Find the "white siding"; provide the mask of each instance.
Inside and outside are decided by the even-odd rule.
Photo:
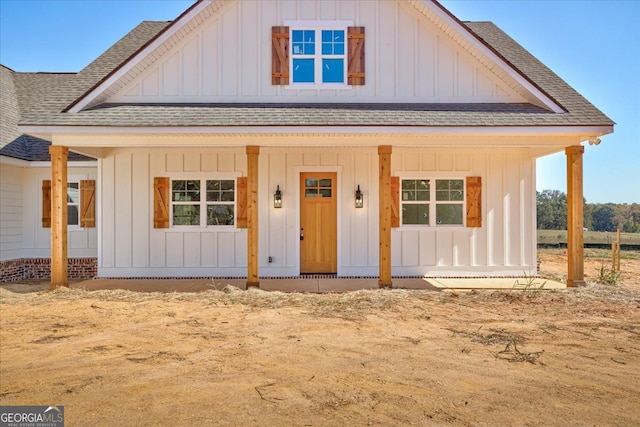
[[[20,181],[13,181],[10,186],[14,195],[17,188],[21,192],[20,199],[22,205],[21,216],[19,223],[19,230],[14,229],[12,233],[19,232],[20,239],[18,252],[14,252],[10,259],[15,258],[49,258],[51,245],[51,228],[42,228],[42,181],[51,179],[51,171],[49,167],[26,167],[20,169]],[[68,227],[68,258],[83,257],[96,257],[97,251],[97,228],[90,228]],[[70,164],[68,170],[68,181],[77,181],[97,178],[96,168],[89,167],[75,168]],[[3,174],[0,186],[4,186],[5,182]],[[2,209],[5,209],[5,199],[2,199]],[[1,165],[3,170],[5,165]]]
[[[153,229],[153,178],[158,176],[187,177],[191,174],[246,176],[246,156],[242,148],[163,149],[119,149],[102,161],[102,256],[99,262],[99,276],[150,277],[246,277],[247,230],[198,228]],[[392,174],[399,176],[459,177],[482,176],[483,223],[481,228],[450,227],[398,228],[392,230],[392,275],[397,276],[434,276],[521,275],[523,271],[531,273],[535,270],[535,220],[533,216],[533,162],[527,149],[490,149],[404,148],[394,147],[392,158]],[[310,171],[336,172],[338,176],[338,274],[344,276],[376,276],[378,272],[378,156],[376,147],[323,149],[262,147],[259,157],[259,273],[261,277],[296,276],[299,272],[299,177],[301,172]],[[354,191],[359,184],[366,200],[364,209],[354,208]],[[283,194],[283,209],[273,209],[273,194],[278,184]]]
[[[389,102],[406,100],[412,102],[524,102],[523,98],[490,70],[412,6],[403,1],[311,0],[302,1],[243,0],[229,2],[214,12],[201,13],[205,18],[177,43],[159,47],[144,63],[155,61],[110,97],[108,102],[261,102],[316,101],[351,102],[355,97],[365,102]],[[366,31],[366,86],[327,90],[309,89],[302,90],[271,85],[271,27],[285,24],[286,20],[337,20],[350,21],[356,26],[364,26]]]
[[[171,150],[123,149],[114,150],[112,155],[102,160],[101,191],[101,205],[103,209],[101,224],[102,249],[99,261],[99,277],[241,276],[246,276],[246,233],[243,229],[217,230],[203,228],[187,228],[153,229],[153,177],[185,177],[209,172],[213,178],[217,172],[240,176],[245,175],[246,156],[243,149],[205,149],[175,149]]]
[[[482,228],[448,227],[433,227],[422,230],[405,230],[398,228],[392,232],[393,274],[397,276],[413,275],[521,275],[523,271],[533,274],[535,267],[535,229],[533,213],[533,201],[535,185],[533,181],[533,164],[528,149],[468,149],[464,150],[440,149],[431,150],[394,148],[392,159],[392,174],[416,174],[416,164],[421,164],[421,170],[427,175],[447,177],[468,176],[480,176],[482,180]]]
[[[23,168],[7,164],[0,163],[0,261],[15,259],[22,257],[23,202],[23,185],[22,172]]]

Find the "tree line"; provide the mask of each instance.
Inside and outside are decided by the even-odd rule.
[[[640,233],[640,203],[629,204],[601,203],[587,203],[585,198],[584,203],[584,227],[593,231],[615,231],[619,228],[623,232]],[[565,193],[558,190],[544,190],[537,193],[536,203],[537,207],[537,229],[567,230],[567,197]]]

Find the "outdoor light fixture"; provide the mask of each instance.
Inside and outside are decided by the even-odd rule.
[[[278,184],[276,192],[274,194],[274,208],[281,208],[282,206],[282,194],[279,188],[279,186]]]
[[[363,208],[364,201],[363,200],[363,194],[360,189],[360,187],[358,184],[357,189],[355,195],[355,207],[358,208]]]

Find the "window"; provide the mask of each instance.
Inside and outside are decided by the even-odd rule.
[[[312,29],[293,29],[291,34],[292,44],[292,57],[293,83],[324,84],[330,83],[345,84],[345,29],[336,30]]]
[[[80,186],[79,182],[67,182],[67,199],[68,213],[67,224],[73,226],[80,226],[80,217],[79,213],[80,203]]]
[[[345,86],[365,86],[365,27],[353,27],[351,21],[285,21],[285,26],[272,26],[272,85],[293,86],[302,88],[317,87],[341,88]]]
[[[95,180],[82,180],[78,181],[72,180],[67,183],[67,226],[78,226],[84,228],[91,228],[95,227]],[[51,180],[42,180],[42,228],[51,228],[52,217]]]
[[[424,179],[403,179],[401,185],[402,225],[423,225],[430,226],[463,225],[464,199],[464,179]]]
[[[235,226],[235,180],[172,180],[171,187],[172,222],[173,226]]]

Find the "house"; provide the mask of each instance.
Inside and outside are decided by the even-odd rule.
[[[69,74],[17,73],[3,67],[3,106],[3,120],[12,131],[1,152],[2,223],[1,266],[28,270],[50,259],[52,286],[64,285],[79,270],[94,270],[99,277],[245,277],[249,286],[259,286],[260,278],[328,274],[340,277],[376,277],[381,287],[392,286],[394,277],[491,277],[536,274],[536,158],[562,151],[567,155],[569,247],[569,287],[583,283],[582,240],[582,144],[613,132],[613,122],[491,22],[461,22],[435,0],[310,0],[303,3],[285,0],[198,0],[172,23],[144,22],[80,72]],[[51,158],[27,156],[31,147],[48,148]]]

